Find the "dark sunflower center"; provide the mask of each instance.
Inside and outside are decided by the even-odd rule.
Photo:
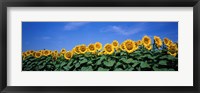
[[[131,42],[127,42],[126,45],[127,49],[130,50],[133,48],[133,44]]]
[[[66,56],[67,58],[71,58],[71,53],[67,53]]]
[[[90,46],[90,50],[94,50],[94,46]]]
[[[117,42],[113,42],[113,45],[116,46],[117,46]]]
[[[81,48],[81,51],[85,51],[86,49],[83,45]]]

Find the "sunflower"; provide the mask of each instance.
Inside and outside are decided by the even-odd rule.
[[[173,43],[170,39],[166,38],[163,38],[165,39],[163,40],[165,45],[168,47]]]
[[[37,51],[43,53],[44,50],[41,50]]]
[[[104,53],[104,51],[102,51],[97,54],[99,55],[103,55]]]
[[[120,50],[120,46],[119,46],[115,48],[118,53]]]
[[[129,53],[131,53],[136,50],[136,46],[135,42],[129,39],[124,42],[125,50]]]
[[[81,54],[85,54],[83,53],[87,52],[87,46],[84,44],[83,44],[79,46],[78,49]]]
[[[63,54],[66,53],[66,49],[64,48],[62,48],[60,52],[61,53]]]
[[[168,38],[164,38],[164,40],[163,40],[165,45],[167,45],[169,41],[169,39]]]
[[[177,54],[176,52],[172,53],[173,52],[166,52],[169,54],[175,57]]]
[[[117,40],[114,40],[112,43],[113,47],[116,49],[117,48],[119,44]]]
[[[146,46],[144,47],[148,50],[151,50],[152,49],[152,45],[148,45],[150,46]]]
[[[57,52],[59,51],[55,50],[52,52],[57,55],[59,53]]]
[[[32,50],[29,51],[30,55],[34,56],[32,55],[34,55],[34,51]]]
[[[53,53],[50,49],[49,52],[51,55]]]
[[[66,60],[70,60],[71,59],[73,55],[71,51],[67,51],[64,55],[64,57]]]
[[[47,56],[51,54],[50,50],[43,50],[43,53],[41,53],[45,56]]]
[[[81,46],[77,46],[73,49],[73,53],[80,54],[79,47]]]
[[[94,44],[90,44],[88,47],[88,51],[92,53],[95,53],[96,52],[96,48]]]
[[[30,51],[26,51],[25,54],[26,52],[26,56],[30,56],[31,55]]]
[[[154,41],[158,49],[159,48],[162,46],[162,39],[161,41],[160,37],[156,36],[154,36]]]
[[[62,56],[61,52],[60,54],[59,52],[57,56],[59,57]]]
[[[142,39],[142,44],[145,46],[149,46],[151,44],[151,40],[150,37],[146,36],[145,35]]]
[[[38,52],[40,51],[36,52],[35,52],[34,56],[37,58],[40,58],[42,56],[42,52]]]
[[[22,53],[22,57],[24,61],[26,57],[26,53]]]
[[[125,50],[124,42],[123,41],[120,45],[120,49],[123,50]]]
[[[136,43],[138,42],[135,42],[135,49],[136,51],[139,47],[140,46]]]
[[[102,44],[100,42],[96,42],[95,45],[95,46],[97,50],[101,50],[102,48]]]
[[[167,45],[168,47],[172,45],[170,44],[174,44],[173,43],[170,39]]]
[[[139,46],[140,45],[142,45],[142,41],[140,40],[139,40],[135,43]]]
[[[112,44],[106,44],[104,47],[105,54],[112,54],[114,52],[114,48]]]
[[[178,50],[177,44],[170,44],[170,47],[169,45],[168,50],[172,50],[177,52]]]
[[[23,51],[22,56],[26,56],[26,55]]]

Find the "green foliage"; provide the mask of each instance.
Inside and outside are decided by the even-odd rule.
[[[26,58],[22,63],[22,70],[25,71],[177,71],[178,69],[178,58],[177,56],[175,57],[167,54],[165,50],[153,50],[149,51],[143,48],[140,49],[130,54],[128,53],[123,51],[119,52],[115,52],[114,54],[110,55],[98,55],[87,53],[86,54],[74,55],[70,60],[66,60],[63,56],[59,57],[58,57],[56,61],[52,56],[43,56],[39,58],[37,58],[30,56],[26,57]]]

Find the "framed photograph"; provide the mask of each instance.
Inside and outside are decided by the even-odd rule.
[[[33,1],[15,0],[13,1],[1,1],[1,12],[1,30],[0,67],[1,78],[0,83],[2,93],[21,92],[19,93],[36,92],[116,92],[140,92],[144,93],[151,92],[167,93],[165,92],[179,93],[183,92],[188,93],[199,93],[199,73],[198,68],[200,67],[199,62],[199,37],[199,18],[200,4],[199,0],[173,0],[169,1],[161,0],[105,0],[97,1],[87,0],[83,1],[79,0],[51,0],[43,1],[37,0]]]

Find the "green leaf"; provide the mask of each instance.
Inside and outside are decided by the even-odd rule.
[[[56,64],[55,67],[58,68],[61,66],[58,64]]]
[[[39,58],[42,60],[47,59],[45,58],[47,57],[43,56]]]
[[[120,54],[122,56],[127,55],[127,53],[122,51]]]
[[[133,69],[135,67],[140,63],[138,61],[134,61],[134,64],[132,65]]]
[[[76,63],[75,68],[76,68],[80,67],[80,63]]]
[[[28,60],[32,61],[31,62],[35,61],[35,58],[32,58]]]
[[[158,64],[161,65],[167,65],[167,61],[165,60],[160,60]]]
[[[146,62],[141,62],[140,67],[143,68],[150,68],[150,65]]]
[[[46,66],[44,65],[39,65],[39,68],[40,70],[44,68]]]
[[[127,68],[126,71],[133,71],[135,69],[131,67],[132,68]]]
[[[118,67],[123,64],[121,62],[117,62],[115,66],[116,69]]]
[[[113,71],[123,71],[123,69],[121,68],[117,68]]]
[[[89,65],[93,63],[94,62],[90,61],[86,63]]]
[[[134,61],[132,60],[134,59],[130,58],[126,61],[124,62],[126,63],[130,63]]]
[[[96,63],[96,65],[100,65],[101,64],[101,60],[98,60]]]
[[[153,67],[153,70],[156,71],[160,71],[160,69],[158,67],[157,69],[158,65],[156,63]]]
[[[89,67],[83,67],[82,66],[81,71],[93,71],[93,70],[92,66],[87,66]]]
[[[103,64],[108,67],[112,67],[114,65],[115,61],[113,60],[109,60],[111,61],[104,61]]]
[[[66,71],[69,71],[70,69],[70,67],[69,66],[65,66],[62,68]]]
[[[175,60],[177,58],[171,55],[165,55],[163,56],[162,56],[158,59],[164,59],[171,60]]]
[[[61,65],[60,66],[62,67],[68,63],[64,62],[61,62]]]
[[[81,63],[79,64],[87,63],[89,61],[85,58],[79,61]]]
[[[172,68],[171,68],[169,69],[167,70],[169,71],[176,71]]]
[[[124,58],[119,59],[123,62],[128,64],[129,63],[133,62],[133,59],[131,58],[128,59]]]
[[[99,67],[97,71],[108,71],[110,70],[105,68]]]
[[[166,68],[162,68],[159,70],[164,71],[168,71],[168,69]]]

